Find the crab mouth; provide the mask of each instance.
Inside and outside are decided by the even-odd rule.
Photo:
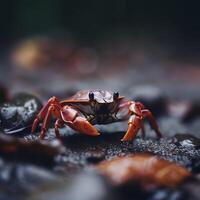
[[[96,118],[96,122],[100,124],[104,124],[107,123],[108,120],[110,116],[107,114],[99,114],[101,115],[97,115]]]
[[[109,106],[110,108],[110,104],[106,103],[99,103],[96,108],[96,111],[97,115],[101,115],[108,114],[110,111]]]

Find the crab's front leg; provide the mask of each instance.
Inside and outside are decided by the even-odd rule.
[[[84,116],[80,111],[76,110],[76,108],[69,106],[64,106],[61,111],[61,115],[62,119],[68,126],[77,131],[81,133],[83,133],[87,135],[96,136],[100,135],[100,134],[94,126],[89,122],[87,120]]]
[[[162,135],[156,122],[152,114],[149,110],[144,108],[144,105],[139,102],[127,102],[124,104],[120,105],[120,109],[123,110],[124,108],[124,110],[128,109],[128,113],[130,116],[128,122],[128,129],[126,133],[122,139],[122,141],[128,141],[133,140],[136,136],[139,130],[142,129],[143,136],[145,135],[143,123],[144,118],[147,118],[149,121],[151,126],[154,130],[159,138],[162,136]]]

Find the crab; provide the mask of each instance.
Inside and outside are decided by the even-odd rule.
[[[34,121],[32,127],[32,133],[34,133],[40,122],[44,121],[41,128],[40,136],[39,134],[40,139],[44,139],[46,133],[50,122],[51,115],[55,117],[56,119],[54,127],[56,137],[60,138],[59,130],[62,126],[66,125],[78,132],[88,135],[95,136],[101,135],[100,134],[94,125],[97,124],[105,124],[127,120],[128,120],[128,127],[127,131],[121,140],[122,141],[127,141],[134,140],[137,134],[140,129],[142,130],[142,136],[145,137],[145,133],[143,121],[146,117],[149,122],[151,127],[155,132],[158,138],[162,137],[162,135],[157,124],[157,123],[152,114],[143,104],[139,102],[135,102],[127,99],[123,96],[120,96],[118,92],[114,92],[103,90],[80,90],[75,95],[68,99],[61,101],[59,101],[57,97],[53,97],[48,100],[48,102],[41,110]]]

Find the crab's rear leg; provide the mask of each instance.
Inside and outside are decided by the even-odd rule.
[[[83,133],[87,135],[96,136],[100,135],[100,134],[94,126],[89,122],[87,120],[82,114],[81,112],[70,106],[64,106],[61,111],[62,120],[70,127],[75,130],[81,133]]]
[[[53,97],[49,99],[47,104],[43,107],[37,116],[33,123],[31,132],[34,133],[39,124],[45,117],[47,113],[50,106],[53,105],[57,105],[57,107],[60,107],[59,102],[59,101],[56,97]]]
[[[162,136],[161,132],[160,131],[157,123],[152,114],[148,109],[144,109],[143,111],[142,109],[142,114],[143,118],[147,118],[149,122],[151,127],[155,132],[158,138],[161,138]]]
[[[57,119],[54,126],[55,132],[57,138],[60,138],[59,128],[61,128],[64,124],[64,123],[61,119]]]
[[[39,139],[44,139],[45,135],[46,132],[49,125],[50,118],[53,110],[54,110],[53,106],[50,106],[48,109],[47,113],[44,119],[44,121],[42,125],[41,131],[39,137],[41,138]]]
[[[162,137],[162,135],[156,122],[152,114],[148,109],[144,109],[144,105],[138,102],[130,102],[129,106],[129,110],[131,113],[131,115],[128,122],[129,127],[126,133],[122,139],[122,141],[126,141],[133,140],[136,136],[140,128],[142,129],[142,136],[144,137],[145,135],[143,121],[144,118],[147,118],[149,121],[151,126],[157,134],[158,138]]]

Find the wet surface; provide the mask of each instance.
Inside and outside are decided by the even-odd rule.
[[[186,189],[187,192],[181,190],[182,186],[172,189],[145,189],[136,183],[116,187],[110,183],[96,171],[92,170],[93,166],[105,160],[110,160],[119,156],[141,153],[148,153],[159,156],[159,157],[185,167],[196,177],[200,171],[200,148],[198,135],[195,131],[191,134],[186,134],[189,130],[196,129],[193,123],[183,123],[181,115],[173,116],[166,106],[165,111],[161,113],[156,117],[164,136],[161,140],[156,139],[154,131],[150,129],[149,123],[145,123],[145,126],[147,134],[145,139],[141,139],[141,133],[139,133],[136,139],[130,142],[121,142],[120,140],[123,136],[127,128],[127,122],[123,122],[105,125],[96,125],[97,129],[100,131],[101,135],[97,137],[93,137],[79,134],[67,127],[61,128],[61,142],[55,140],[55,135],[53,127],[49,129],[45,138],[45,141],[40,143],[38,139],[39,131],[32,135],[28,130],[25,135],[16,134],[16,137],[20,137],[21,139],[2,136],[0,139],[1,145],[1,167],[0,182],[2,186],[2,199],[7,198],[12,199],[11,196],[15,194],[17,198],[21,199],[28,196],[33,199],[50,199],[56,196],[62,199],[63,195],[73,199],[92,199],[93,195],[99,194],[99,190],[104,191],[98,199],[126,199],[126,193],[133,196],[146,199],[189,199],[192,192],[190,188]],[[82,176],[86,182],[93,181],[94,193],[89,192],[87,188],[83,188],[84,197],[77,195],[73,190],[73,181],[82,181]],[[131,187],[138,188],[137,190],[129,191]],[[14,189],[9,188],[12,181]],[[100,183],[102,189],[97,189]],[[15,105],[22,105],[20,101]],[[189,184],[194,184],[198,187],[193,181]],[[184,187],[190,187],[185,183]],[[45,191],[41,188],[45,187]],[[87,173],[82,170],[87,170]],[[154,110],[158,107],[152,108]]]

